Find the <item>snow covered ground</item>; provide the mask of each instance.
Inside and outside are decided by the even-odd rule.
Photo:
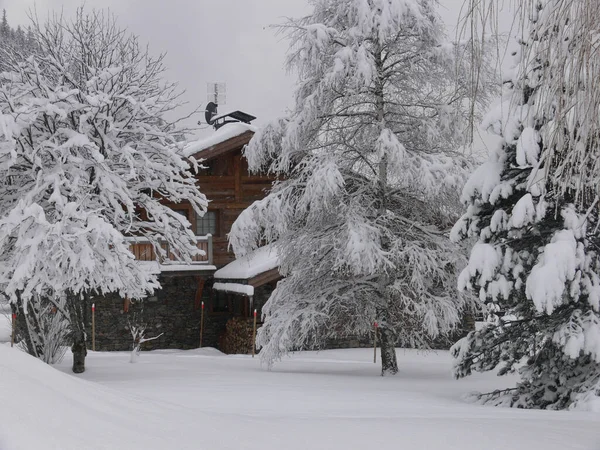
[[[477,406],[464,402],[461,396],[472,390],[485,390],[509,385],[511,380],[480,374],[466,380],[454,381],[450,375],[450,358],[446,352],[424,354],[413,351],[398,350],[401,374],[394,378],[380,378],[370,350],[343,350],[299,353],[277,365],[272,373],[261,369],[258,360],[243,356],[226,356],[213,349],[186,351],[158,351],[143,353],[137,364],[129,364],[129,353],[89,353],[88,371],[80,377],[69,373],[70,355],[55,369],[5,345],[0,345],[0,450],[136,449],[277,450],[345,449],[468,450],[600,449],[600,415],[593,413],[530,411]]]
[[[0,343],[10,342],[11,338],[12,329],[11,322],[11,310],[9,305],[5,303],[0,302]],[[4,450],[1,448],[0,446],[0,450]]]

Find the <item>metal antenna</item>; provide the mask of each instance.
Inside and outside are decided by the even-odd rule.
[[[222,105],[226,104],[226,83],[222,82],[208,82],[207,85],[207,101],[212,102],[217,105]]]
[[[208,103],[205,110],[205,120],[208,125],[212,125],[216,130],[229,123],[238,123],[240,122],[248,124],[257,118],[256,117],[241,111],[234,111],[224,115],[219,116],[218,111],[218,106],[226,103],[226,84],[223,82],[215,82],[211,83],[207,83],[207,99]]]

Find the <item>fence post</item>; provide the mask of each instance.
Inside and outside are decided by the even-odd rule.
[[[208,247],[207,251],[208,255],[208,264],[211,265],[213,264],[213,238],[211,234],[209,234],[207,235],[208,243]]]
[[[252,356],[254,359],[256,347],[255,342],[256,338],[257,318],[257,311],[255,308],[254,310],[253,317],[254,315],[253,326],[252,345]]]
[[[200,332],[200,343],[199,348],[202,348],[203,340],[203,332],[204,324],[203,326],[204,320],[204,310],[205,306],[203,300],[201,303],[201,313]]]
[[[373,358],[374,363],[376,363],[377,357],[377,339],[378,323],[376,322],[374,322],[374,360]]]
[[[93,303],[92,306],[92,351],[96,351],[95,338],[96,331],[95,328],[95,303]]]
[[[13,347],[15,342],[16,332],[16,313],[13,313],[12,316],[12,324],[11,343],[11,347]]]

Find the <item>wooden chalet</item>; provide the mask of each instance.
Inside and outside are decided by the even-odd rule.
[[[166,260],[158,261],[151,244],[139,238],[131,238],[131,250],[140,263],[151,265],[160,275],[161,289],[143,302],[133,303],[114,295],[96,299],[96,349],[101,350],[128,350],[132,343],[128,325],[134,320],[147,326],[146,336],[163,335],[158,339],[147,343],[145,348],[197,348],[200,343],[200,320],[204,311],[203,346],[217,347],[230,352],[240,352],[239,346],[232,348],[228,342],[239,340],[239,336],[227,336],[227,330],[232,323],[239,328],[251,315],[253,309],[261,309],[279,278],[276,256],[265,256],[265,251],[260,252],[257,269],[239,270],[246,265],[252,265],[251,255],[242,261],[236,261],[235,256],[228,248],[227,234],[240,213],[255,201],[264,198],[274,180],[272,176],[250,174],[242,151],[254,135],[255,128],[245,123],[232,123],[224,126],[208,138],[188,145],[184,150],[185,156],[197,159],[204,167],[196,176],[199,187],[209,200],[208,212],[202,217],[197,217],[189,203],[168,205],[189,220],[198,238],[198,245],[206,254],[195,258],[192,264],[181,264],[172,256]],[[224,275],[215,280],[220,270]]]

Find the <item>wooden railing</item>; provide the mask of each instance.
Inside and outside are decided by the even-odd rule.
[[[173,264],[182,264],[181,258],[177,258],[175,253],[171,252],[167,243],[160,244],[169,256],[165,259],[157,255],[153,245],[146,239],[142,237],[131,237],[127,238],[130,242],[130,249],[138,261],[157,261],[164,265]],[[205,236],[197,236],[197,246],[200,250],[204,251],[204,255],[196,255],[192,257],[192,264],[206,264],[211,265],[213,261],[213,244],[211,235]]]

